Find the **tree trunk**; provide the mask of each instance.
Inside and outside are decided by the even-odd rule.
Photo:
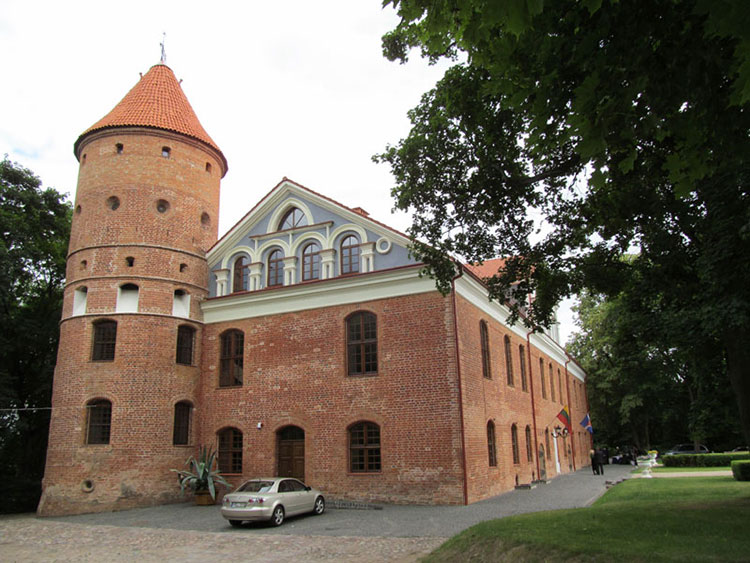
[[[724,336],[727,358],[727,369],[730,381],[737,401],[740,418],[740,424],[745,440],[745,445],[750,444],[750,331],[744,328],[727,332]]]

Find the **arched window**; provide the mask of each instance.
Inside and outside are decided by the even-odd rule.
[[[279,224],[278,230],[284,230],[308,225],[307,218],[301,210],[293,206],[282,218]]]
[[[139,287],[136,284],[128,283],[119,287],[116,305],[116,312],[138,312]]]
[[[532,440],[531,429],[528,424],[525,429],[526,448],[527,458],[528,463],[533,461],[532,446]]]
[[[346,322],[347,330],[347,375],[375,375],[378,371],[377,338],[377,318],[375,314],[367,312],[358,312],[349,316]]]
[[[314,242],[305,246],[303,250],[303,281],[319,279],[320,275],[320,245]]]
[[[342,240],[341,247],[341,274],[347,274],[359,272],[360,253],[359,242],[355,236],[349,235]]]
[[[516,423],[511,426],[511,436],[512,446],[513,464],[520,464],[520,459],[518,439],[518,435]]]
[[[545,447],[547,452],[550,452],[549,429],[545,429]]]
[[[243,382],[243,362],[244,340],[244,332],[237,330],[229,330],[222,334],[220,340],[220,371],[219,386],[224,387],[241,386]]]
[[[247,282],[248,272],[244,257],[240,256],[235,260],[233,270],[233,280],[232,291],[233,293],[247,290],[248,286]]]
[[[519,345],[519,352],[520,370],[522,390],[527,391],[528,387],[527,383],[526,364],[525,348],[523,345]]]
[[[181,401],[175,404],[174,414],[173,437],[173,445],[189,445],[190,431],[192,412],[193,407],[191,403],[186,401]]]
[[[558,379],[558,385],[559,399],[561,404],[564,404],[564,399],[562,383],[562,378],[560,369],[558,367],[557,371]]]
[[[488,454],[488,458],[489,466],[493,467],[497,466],[496,443],[495,426],[493,421],[488,421],[487,426],[487,436]]]
[[[116,321],[110,320],[102,320],[94,322],[93,326],[92,361],[113,361],[115,356],[115,351],[117,332],[117,325]]]
[[[480,323],[480,339],[481,351],[482,371],[484,378],[491,379],[490,351],[489,346],[489,341],[487,324],[483,319]]]
[[[176,348],[176,363],[186,365],[193,365],[193,355],[195,330],[193,327],[186,325],[182,325],[178,327]]]
[[[228,428],[221,430],[218,434],[218,466],[221,473],[237,474],[242,473],[242,448],[243,436],[242,432],[235,428]]]
[[[349,428],[349,433],[350,471],[353,473],[381,472],[380,428],[377,424],[370,422],[361,422],[353,425]]]
[[[550,363],[548,372],[549,376],[550,388],[551,400],[554,401],[556,400],[555,395],[554,376],[552,363]]]
[[[544,371],[544,362],[543,358],[540,358],[539,363],[540,376],[541,384],[542,398],[547,398],[546,384],[545,380]],[[549,449],[547,446],[547,452]]]
[[[514,379],[512,359],[511,344],[509,336],[505,335],[504,338],[504,347],[506,368],[507,380],[507,384],[510,386],[514,386]]]
[[[87,414],[87,427],[86,444],[110,444],[111,416],[112,405],[110,401],[103,399],[95,399],[90,401],[86,404]]]
[[[283,254],[281,250],[277,249],[271,252],[268,258],[268,277],[267,286],[270,287],[283,285]]]

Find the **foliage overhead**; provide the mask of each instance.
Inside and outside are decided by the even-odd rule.
[[[414,251],[437,279],[438,287],[447,292],[453,273],[450,254],[475,263],[500,256],[508,258],[496,277],[489,280],[491,297],[503,300],[513,284],[516,304],[535,294],[527,322],[547,326],[559,299],[585,289],[614,296],[623,290],[660,294],[672,320],[682,310],[693,310],[704,340],[718,342],[726,355],[727,367],[739,404],[744,432],[750,436],[750,301],[750,198],[747,187],[750,171],[750,13],[744,0],[649,0],[636,4],[611,0],[508,0],[500,3],[487,0],[386,0],[402,18],[397,27],[382,38],[385,57],[405,62],[414,46],[430,59],[451,58],[457,62],[409,114],[413,126],[409,135],[374,158],[390,164],[397,183],[393,191],[397,208],[413,211]],[[628,253],[638,254],[634,260],[621,260]]]
[[[52,188],[42,189],[40,180],[30,171],[8,160],[6,156],[0,163],[0,328],[0,410],[0,433],[0,469],[5,477],[1,491],[7,500],[2,511],[35,509],[44,469],[49,420],[53,370],[56,357],[67,249],[71,218],[71,209],[64,196]],[[30,410],[6,410],[21,408]]]

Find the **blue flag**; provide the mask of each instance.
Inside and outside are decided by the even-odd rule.
[[[580,423],[580,425],[584,427],[586,431],[587,431],[591,434],[595,433],[594,432],[591,423],[589,414],[587,413],[583,419]]]

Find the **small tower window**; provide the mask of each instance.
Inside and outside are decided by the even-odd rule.
[[[120,201],[118,197],[116,196],[111,196],[106,200],[106,204],[109,209],[114,211],[114,210],[118,209],[120,205]]]
[[[167,159],[170,158],[171,149],[168,147],[164,146],[163,148],[162,146],[162,157],[167,158]]]
[[[169,202],[163,199],[161,199],[157,201],[156,208],[159,213],[164,213],[169,210],[170,205]]]
[[[118,143],[115,145],[116,149],[116,153],[118,154],[122,154],[123,152],[123,148],[124,148],[122,143]]]
[[[212,168],[211,164],[207,162],[206,161],[205,167],[205,171],[208,173],[210,173]]]
[[[133,267],[134,265],[134,257],[130,256],[126,257],[126,262],[128,267]]]
[[[211,219],[209,214],[205,212],[203,212],[201,216],[201,223],[204,227],[208,227],[211,223]]]
[[[187,264],[183,263],[181,263],[179,267],[179,271],[181,272],[185,272],[187,269]]]
[[[82,156],[81,161],[81,165],[84,165],[86,161],[86,156],[88,156],[84,153]]]
[[[76,214],[80,214],[82,210],[82,209],[80,205],[77,205],[75,210]]]
[[[87,262],[86,260],[82,260],[80,264],[80,268],[81,270],[85,270],[87,266]]]

